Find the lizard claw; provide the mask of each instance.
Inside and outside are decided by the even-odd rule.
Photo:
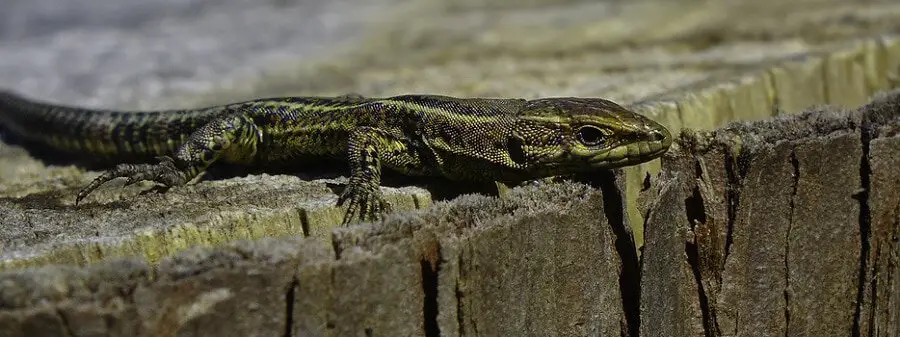
[[[347,226],[355,221],[375,221],[383,219],[385,214],[391,212],[392,208],[391,204],[385,200],[381,192],[377,188],[373,190],[366,189],[359,185],[351,184],[347,186],[338,199],[337,205],[341,206],[348,205],[341,226]]]
[[[188,180],[186,172],[177,168],[171,158],[165,157],[169,160],[162,158],[160,164],[120,164],[113,169],[105,172],[95,179],[88,185],[79,191],[76,196],[75,205],[103,184],[114,179],[121,177],[126,178],[125,187],[140,181],[149,180],[154,181],[168,187],[182,185]]]

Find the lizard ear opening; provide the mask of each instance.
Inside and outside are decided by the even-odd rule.
[[[516,164],[523,165],[526,163],[526,155],[524,149],[524,142],[521,138],[515,137],[508,137],[506,146],[507,150],[510,157]]]

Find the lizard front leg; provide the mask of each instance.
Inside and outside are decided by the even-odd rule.
[[[361,127],[351,133],[348,140],[348,163],[351,171],[348,183],[338,200],[338,206],[348,206],[341,224],[345,226],[354,221],[367,221],[380,219],[385,214],[391,211],[391,205],[384,198],[379,188],[381,179],[382,164],[395,170],[413,175],[426,173],[417,153],[409,150],[409,140],[403,137],[401,133],[369,127]]]
[[[190,135],[185,143],[175,152],[174,157],[162,156],[158,157],[160,164],[121,164],[101,175],[84,188],[78,192],[75,203],[77,204],[88,195],[103,184],[111,180],[122,177],[126,178],[126,186],[141,181],[153,181],[167,187],[183,185],[205,171],[207,167],[227,152],[252,156],[255,152],[256,146],[261,139],[258,128],[249,117],[241,115],[231,115],[214,120],[206,124]]]

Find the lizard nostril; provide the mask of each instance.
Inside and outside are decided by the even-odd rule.
[[[647,136],[649,141],[663,141],[665,137],[662,132],[661,132],[657,130],[654,130],[649,132]]]

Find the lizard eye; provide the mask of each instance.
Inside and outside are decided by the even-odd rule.
[[[602,130],[596,127],[592,126],[582,126],[578,131],[578,138],[581,143],[588,146],[597,146],[603,144],[605,134]]]

